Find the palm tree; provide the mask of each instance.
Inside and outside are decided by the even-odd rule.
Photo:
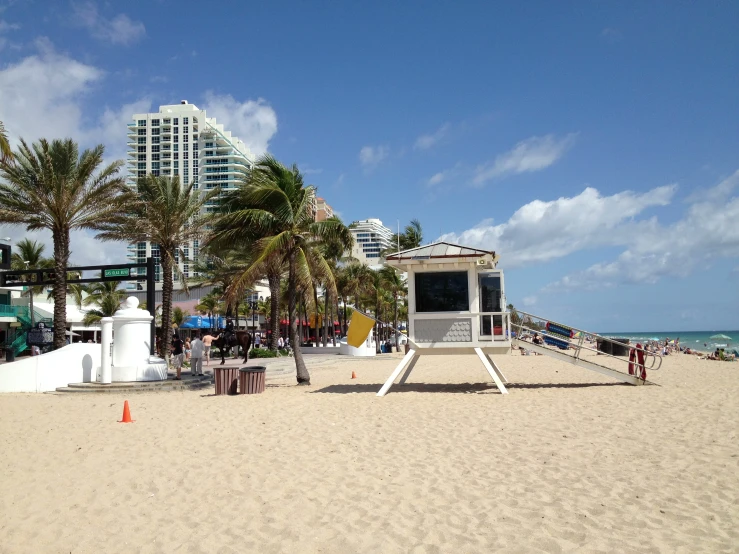
[[[16,245],[16,250],[11,257],[11,268],[16,270],[35,269],[46,269],[54,267],[54,260],[49,258],[44,258],[43,253],[46,246],[32,239],[22,239]],[[43,292],[44,286],[38,286],[28,285],[26,291],[22,294],[28,294],[29,298],[29,313],[31,325],[34,326],[34,309],[33,300],[34,294],[39,294]],[[32,276],[25,276],[29,278]]]
[[[112,317],[120,308],[121,298],[118,294],[112,293],[104,294],[96,304],[97,308],[91,309],[86,312],[83,318],[83,325],[88,326],[97,323],[104,317]]]
[[[96,229],[120,216],[130,201],[131,194],[122,177],[117,176],[123,161],[117,161],[102,168],[104,152],[102,144],[79,155],[78,145],[70,139],[49,141],[42,139],[30,147],[23,139],[12,160],[0,160],[0,223],[23,225],[29,230],[48,229],[52,232],[54,253],[54,349],[65,346],[67,274],[70,252],[70,231],[77,229]]]
[[[243,240],[256,239],[254,246],[254,262],[235,282],[234,289],[238,290],[239,282],[251,282],[263,269],[262,264],[277,257],[288,266],[288,305],[290,342],[293,346],[298,385],[310,385],[310,377],[300,350],[295,317],[298,305],[298,292],[310,290],[313,279],[317,279],[333,290],[335,286],[329,266],[316,247],[320,243],[331,240],[338,240],[351,245],[352,238],[348,229],[340,220],[333,218],[318,223],[313,220],[311,207],[315,198],[315,187],[304,185],[303,177],[296,165],[287,168],[269,154],[258,159],[254,168],[249,170],[242,185],[223,199],[222,212],[214,233],[219,239]]]
[[[399,251],[403,251],[421,246],[423,239],[423,235],[421,223],[418,219],[412,219],[400,234],[393,234],[390,246],[382,251],[381,254],[384,258],[388,255]]]
[[[73,299],[76,307],[81,310],[83,306],[85,297],[90,294],[90,289],[87,285],[79,283],[69,283],[67,289],[69,294]],[[145,303],[140,304],[141,309],[145,309]]]
[[[395,342],[396,352],[399,351],[398,311],[399,306],[398,305],[399,297],[405,294],[407,287],[398,270],[389,266],[384,266],[381,271],[382,276],[386,290],[392,294],[393,298],[393,306],[394,312],[393,316],[395,335]]]
[[[180,306],[173,308],[172,317],[172,323],[178,327],[178,328],[182,326],[190,316],[190,314],[187,310],[183,310]]]
[[[0,161],[5,162],[9,162],[12,158],[12,149],[11,149],[6,129],[2,121],[0,121]]]
[[[182,246],[188,244],[192,240],[201,240],[205,230],[207,218],[201,215],[206,204],[219,194],[219,189],[193,193],[193,184],[181,185],[178,176],[173,177],[148,175],[138,180],[136,197],[128,203],[126,213],[107,224],[98,226],[103,231],[96,236],[103,240],[125,241],[129,243],[149,241],[158,245],[162,270],[162,327],[164,331],[162,339],[162,351],[168,356],[172,334],[171,328],[173,280],[174,271],[180,277],[183,289],[187,291],[187,280],[181,272],[177,263],[178,256],[186,260]]]
[[[215,295],[211,293],[201,298],[200,303],[194,307],[195,309],[202,314],[207,315],[211,321],[214,315],[220,312],[220,308],[221,306],[219,298]]]

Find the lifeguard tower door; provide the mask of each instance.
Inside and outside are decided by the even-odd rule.
[[[502,297],[501,278],[500,273],[478,273],[480,297],[480,312],[503,312],[501,304]],[[481,321],[480,334],[480,340],[493,340],[494,335],[502,335],[502,328],[503,326],[502,315],[484,315],[479,317]]]

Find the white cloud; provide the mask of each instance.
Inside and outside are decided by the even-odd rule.
[[[30,56],[15,64],[11,64],[0,71],[0,106],[2,110],[2,118],[12,140],[22,136],[28,140],[35,140],[40,137],[55,138],[73,137],[78,139],[83,134],[81,129],[82,111],[82,100],[95,84],[103,78],[104,72],[97,68],[77,61],[55,52],[47,40],[41,39],[36,44],[40,54]]]
[[[650,225],[650,221],[634,222],[634,218],[650,207],[668,205],[672,199],[677,186],[671,185],[657,188],[642,194],[629,191],[603,197],[595,188],[587,188],[580,194],[570,198],[564,197],[551,201],[534,200],[518,209],[507,222],[496,225],[490,220],[484,221],[472,228],[461,233],[452,233],[442,236],[442,240],[496,251],[502,258],[503,263],[507,268],[541,263],[560,258],[580,250],[606,245],[624,244],[639,232],[644,227]]]
[[[739,184],[739,171],[705,192],[705,200],[693,200],[683,218],[665,227],[654,218],[640,225],[630,225],[620,233],[623,237],[618,243],[628,247],[614,261],[597,263],[583,271],[573,273],[548,286],[547,290],[557,290],[579,288],[589,289],[626,283],[642,282],[655,283],[665,276],[684,276],[697,269],[709,267],[712,262],[720,258],[739,258],[739,196],[731,196]]]
[[[441,183],[445,180],[446,176],[446,172],[439,172],[435,174],[430,178],[429,177],[428,184],[430,186],[435,186]]]
[[[102,143],[106,145],[105,157],[109,160],[126,159],[127,148],[123,131],[131,120],[133,114],[140,113],[147,113],[151,111],[151,100],[144,98],[134,102],[122,105],[118,110],[106,107],[95,128],[84,130],[85,142],[92,144]]]
[[[262,98],[240,102],[236,100],[230,95],[219,95],[207,90],[205,94],[205,107],[209,117],[213,117],[235,136],[242,140],[257,157],[268,151],[269,142],[277,132],[278,127],[276,111]]]
[[[114,44],[128,45],[136,42],[145,36],[146,32],[143,22],[134,21],[124,14],[119,14],[111,19],[107,19],[99,13],[97,6],[93,1],[84,3],[72,3],[74,21],[81,26],[87,28],[94,38]]]
[[[359,157],[360,162],[366,169],[370,169],[376,166],[388,156],[389,152],[389,147],[384,145],[378,146],[365,146],[360,150]]]
[[[497,156],[494,161],[479,165],[475,170],[472,181],[474,185],[481,186],[491,180],[508,175],[539,171],[552,165],[559,160],[574,143],[577,133],[571,133],[559,139],[551,134],[542,137],[534,136],[520,142],[511,150]]]
[[[537,299],[538,300],[536,296],[527,296],[522,299],[523,306],[525,307],[529,307],[533,306],[537,303]]]
[[[2,36],[4,34],[10,31],[14,31],[20,29],[20,25],[12,23],[8,23],[8,22],[4,20],[0,20],[0,50],[1,52],[8,43],[8,39]]]
[[[442,140],[446,135],[450,127],[449,123],[446,123],[433,133],[429,134],[420,135],[415,142],[414,147],[417,150],[425,150],[434,146]]]

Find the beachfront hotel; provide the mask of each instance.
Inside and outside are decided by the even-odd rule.
[[[363,264],[370,266],[378,266],[382,265],[381,252],[391,246],[393,234],[391,230],[383,225],[381,220],[377,219],[368,219],[354,222],[349,226],[354,239],[354,245],[351,252],[351,256]]]
[[[206,112],[183,100],[178,104],[160,106],[158,112],[132,115],[133,122],[127,124],[128,146],[127,166],[128,170],[127,183],[133,187],[138,179],[150,173],[156,176],[179,177],[182,183],[192,183],[195,190],[218,188],[225,190],[234,189],[247,168],[251,167],[255,158],[243,141],[235,137],[213,118],[206,117]],[[129,245],[127,256],[132,263],[145,263],[147,257],[152,256],[156,260],[155,281],[160,284],[162,280],[158,246],[146,241]],[[192,267],[199,254],[199,241],[195,240],[183,246],[185,259],[179,259],[178,264],[185,277],[195,277]],[[207,211],[215,210],[215,200],[205,207]]]

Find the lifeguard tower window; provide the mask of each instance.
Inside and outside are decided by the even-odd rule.
[[[415,274],[415,284],[416,312],[456,312],[469,311],[469,297],[468,274],[465,270],[454,272],[428,272]]]

